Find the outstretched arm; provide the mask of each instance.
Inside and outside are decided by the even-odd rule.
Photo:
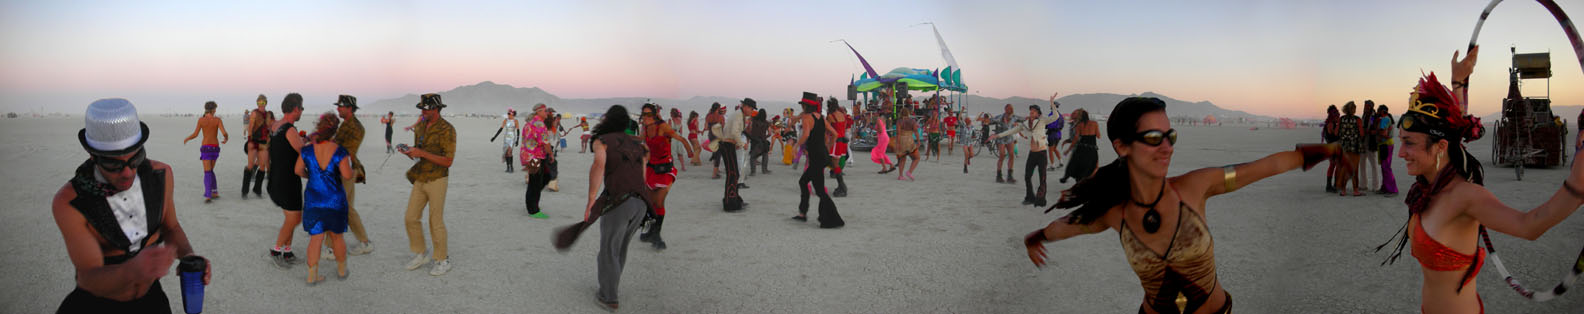
[[[1584,165],[1580,165],[1580,156],[1575,156],[1570,176],[1564,181],[1563,187],[1559,189],[1543,204],[1526,212],[1520,212],[1503,204],[1487,190],[1483,189],[1468,193],[1454,193],[1454,198],[1463,198],[1465,201],[1455,203],[1464,204],[1463,212],[1474,217],[1493,230],[1529,240],[1535,240],[1551,228],[1567,218],[1584,203]]]
[[[1089,224],[1077,225],[1068,223],[1069,217],[1063,217],[1051,222],[1045,227],[1031,233],[1025,237],[1025,244],[1029,257],[1035,266],[1042,267],[1046,264],[1047,257],[1044,243],[1059,241],[1081,235],[1098,233],[1110,229],[1108,223],[1116,211],[1109,211],[1106,215]]]
[[[1199,169],[1183,175],[1178,179],[1181,187],[1196,187],[1191,190],[1203,191],[1206,198],[1217,195],[1227,193],[1269,177],[1299,168],[1309,169],[1319,162],[1334,156],[1339,150],[1339,144],[1310,144],[1300,146],[1296,150],[1276,153],[1252,162],[1221,167]]]

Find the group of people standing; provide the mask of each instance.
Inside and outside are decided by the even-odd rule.
[[[1331,163],[1328,167],[1327,174],[1326,191],[1348,196],[1348,184],[1352,185],[1352,196],[1363,196],[1365,191],[1375,192],[1389,197],[1397,195],[1398,191],[1391,165],[1395,128],[1394,119],[1387,106],[1383,104],[1377,107],[1372,100],[1365,100],[1361,114],[1357,116],[1358,106],[1352,101],[1347,102],[1340,110],[1333,104],[1327,110],[1327,115],[1322,132],[1322,139],[1327,143],[1338,143],[1343,150],[1342,158]]]

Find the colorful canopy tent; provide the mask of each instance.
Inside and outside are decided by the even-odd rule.
[[[1208,125],[1212,125],[1217,124],[1218,120],[1215,116],[1211,115],[1208,115],[1203,118],[1203,124]]]

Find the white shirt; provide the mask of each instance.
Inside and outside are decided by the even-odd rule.
[[[130,242],[129,253],[139,251],[141,242],[148,236],[148,224],[144,199],[140,178],[135,177],[130,189],[105,197],[123,233]]]

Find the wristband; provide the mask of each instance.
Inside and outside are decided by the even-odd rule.
[[[1046,236],[1043,228],[1037,230],[1025,237],[1025,246],[1032,246],[1041,245],[1048,240]]]

